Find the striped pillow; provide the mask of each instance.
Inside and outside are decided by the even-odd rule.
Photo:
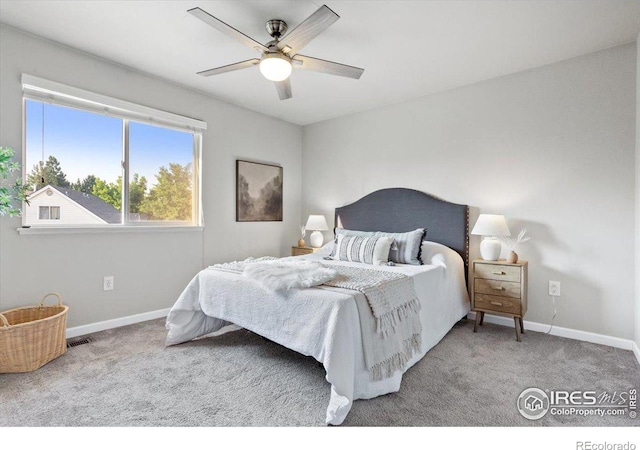
[[[406,264],[419,265],[423,264],[421,257],[421,246],[426,234],[426,228],[420,228],[413,231],[402,233],[386,233],[382,232],[376,233],[376,236],[381,236],[392,237],[396,244],[391,248],[389,259],[397,263]]]
[[[398,263],[403,264],[422,265],[421,254],[421,246],[422,242],[426,236],[426,228],[419,228],[415,230],[403,233],[372,232],[368,232],[345,229],[337,227],[335,230],[336,242],[339,235],[354,236],[378,236],[391,237],[394,239],[389,256],[389,260]]]
[[[354,236],[338,235],[334,258],[341,261],[358,262],[375,265],[383,265],[387,263],[389,259],[389,251],[393,242],[393,237],[373,236]]]

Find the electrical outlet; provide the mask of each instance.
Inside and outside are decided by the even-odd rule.
[[[110,291],[114,289],[114,276],[105,276],[103,280],[103,290],[106,291]]]
[[[558,281],[549,281],[549,295],[559,297],[561,294],[561,283]]]

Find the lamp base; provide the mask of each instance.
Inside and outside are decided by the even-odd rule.
[[[315,248],[319,248],[322,247],[324,238],[322,232],[318,231],[313,231],[310,236],[310,243],[311,247]]]
[[[480,251],[482,259],[489,261],[494,261],[498,260],[500,255],[501,249],[501,243],[497,238],[493,237],[486,237],[481,241]]]

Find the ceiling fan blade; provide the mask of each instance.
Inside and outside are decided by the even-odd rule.
[[[220,20],[198,7],[186,11],[214,28],[230,37],[251,48],[256,49],[262,52],[267,52],[268,48],[243,33]]]
[[[275,83],[276,89],[277,89],[280,100],[285,100],[291,98],[292,98],[292,94],[291,87],[290,78],[288,78],[282,81],[276,82]]]
[[[199,72],[197,74],[205,77],[246,68],[256,65],[260,63],[260,58],[254,58],[249,60],[248,60],[215,68]]]
[[[323,5],[294,29],[282,38],[277,45],[280,50],[290,55],[294,54],[305,46],[333,23],[340,18],[337,14],[325,5]]]
[[[364,69],[325,60],[297,54],[292,58],[292,67],[299,69],[310,70],[325,73],[357,79],[359,79],[364,71]]]

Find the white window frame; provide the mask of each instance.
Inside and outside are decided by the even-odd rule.
[[[22,234],[81,231],[85,230],[89,232],[139,230],[162,229],[203,229],[202,197],[201,193],[202,177],[201,170],[202,134],[207,128],[206,122],[188,117],[141,105],[26,74],[22,74],[23,102],[23,159],[26,163],[26,100],[33,100],[119,118],[123,121],[123,146],[121,163],[123,180],[122,223],[109,225],[27,225],[23,214],[23,226],[17,230]],[[193,209],[191,223],[160,221],[129,222],[129,120],[190,133],[193,135]],[[27,164],[23,164],[23,179],[26,179]]]
[[[38,215],[38,221],[48,221],[61,220],[61,210],[60,206],[53,206],[41,205],[39,206]],[[48,211],[47,212],[47,218],[42,218],[40,213],[44,210]],[[53,218],[52,216],[52,212],[54,208],[57,209],[58,215],[57,213],[57,217]]]
[[[43,205],[39,206],[38,215],[38,220],[50,220],[50,207],[48,206],[41,206]],[[48,217],[41,217],[43,216],[43,212],[46,212],[46,216]]]

